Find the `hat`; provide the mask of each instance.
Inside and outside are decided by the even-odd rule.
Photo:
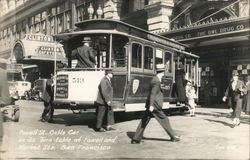
[[[113,69],[109,68],[111,69],[104,70],[107,72],[105,72],[106,74],[113,73]]]
[[[84,37],[82,41],[83,42],[91,42],[91,38],[89,37]]]
[[[165,65],[163,64],[157,64],[156,67],[156,71],[157,73],[162,72],[166,71],[165,70]]]
[[[237,71],[236,72],[232,72],[232,76],[238,76],[239,75]]]

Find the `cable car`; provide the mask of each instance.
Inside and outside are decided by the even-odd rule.
[[[145,110],[145,104],[148,94],[150,81],[155,74],[156,65],[161,64],[165,64],[165,75],[163,80],[164,100],[164,108],[181,107],[176,105],[176,98],[173,93],[173,86],[175,82],[175,75],[176,67],[181,62],[185,67],[186,75],[192,80],[195,86],[199,86],[200,81],[198,63],[199,56],[190,53],[185,51],[186,46],[180,43],[162,36],[154,34],[126,23],[116,20],[97,19],[93,20],[87,20],[76,24],[77,28],[74,32],[62,33],[55,35],[56,40],[62,43],[68,58],[68,67],[56,70],[54,90],[54,98],[55,108],[62,109],[80,110],[84,109],[94,108],[98,90],[98,86],[107,69],[113,69],[113,75],[112,82],[114,93],[112,104],[114,111],[123,111],[128,112]],[[76,60],[71,56],[71,52],[78,47],[82,46],[82,39],[87,36],[92,38],[92,47],[96,54],[95,58],[96,62],[95,67],[91,68],[75,68]]]

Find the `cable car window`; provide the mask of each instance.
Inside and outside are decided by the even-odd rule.
[[[169,52],[165,52],[164,62],[165,64],[166,72],[171,73],[172,71],[172,67],[171,69],[172,63],[172,54]]]
[[[112,56],[112,67],[125,67],[127,64],[127,53],[126,46],[128,42],[129,41],[127,37],[119,35],[113,35],[113,42],[112,49],[113,47]]]
[[[156,54],[155,61],[155,65],[159,64],[163,64],[163,51],[159,49],[156,49]]]
[[[132,67],[139,68],[143,67],[142,66],[142,45],[135,43],[133,43],[132,46]]]
[[[153,48],[148,46],[145,46],[144,49],[144,69],[154,70],[153,69]]]

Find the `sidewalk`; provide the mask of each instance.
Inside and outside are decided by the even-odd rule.
[[[225,107],[225,106],[218,104],[220,105],[214,105],[210,107],[208,107],[200,106],[200,105],[196,107],[196,114],[199,115],[204,115],[218,117],[223,117],[230,118],[230,113],[233,111],[230,109]],[[250,124],[250,115],[248,115],[243,112],[242,112],[240,117],[241,121],[242,121],[246,124]]]

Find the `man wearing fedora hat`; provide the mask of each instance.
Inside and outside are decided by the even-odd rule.
[[[96,55],[94,50],[93,49],[90,45],[91,45],[91,41],[92,42],[90,37],[84,37],[82,41],[83,42],[83,46],[81,47],[76,48],[78,49],[73,50],[71,55],[74,57],[76,57],[78,60],[78,62],[76,66],[78,68],[94,68],[95,66],[96,61],[95,60],[95,55]]]
[[[113,110],[111,106],[111,104],[113,96],[113,88],[111,83],[111,79],[113,76],[113,71],[111,70],[106,70],[106,74],[101,81],[98,87],[98,94],[96,102],[96,110],[97,114],[96,131],[99,132],[103,132],[112,130],[116,130],[110,126],[114,123],[114,115]]]
[[[163,92],[161,88],[161,81],[163,76],[164,76],[165,67],[162,63],[161,65],[157,65],[156,76],[153,77],[150,83],[149,92],[149,94],[146,103],[146,110],[142,119],[131,142],[132,144],[136,144],[140,143],[143,136],[144,131],[151,118],[152,114],[155,118],[160,124],[171,138],[171,141],[175,142],[180,140],[180,137],[176,135],[170,124],[168,117],[165,114],[162,109],[163,103]]]
[[[242,108],[243,96],[244,95],[246,90],[244,89],[246,88],[243,82],[239,80],[238,73],[239,72],[233,72],[232,75],[232,79],[227,88],[224,96],[222,100],[225,102],[227,98],[229,104],[233,110],[232,116],[233,120],[233,127],[240,125],[240,120],[239,120]]]

